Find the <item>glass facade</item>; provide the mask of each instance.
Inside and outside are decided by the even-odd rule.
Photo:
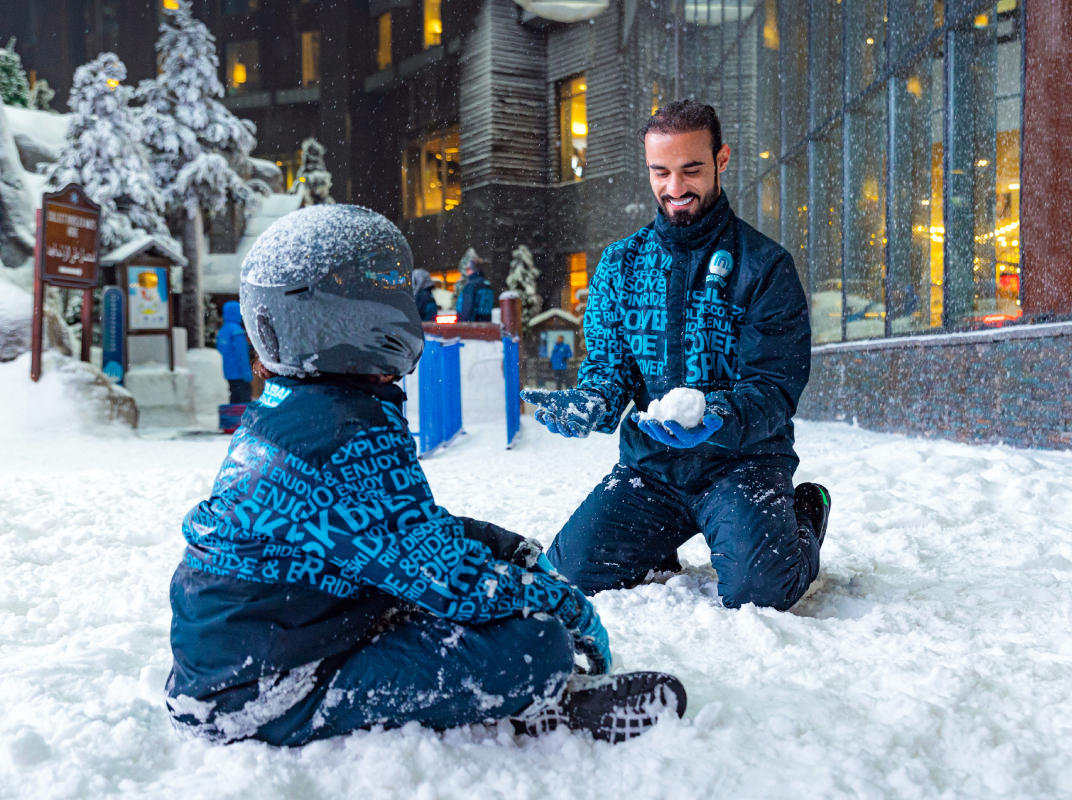
[[[228,43],[226,47],[226,59],[227,93],[231,95],[241,95],[260,88],[260,75],[259,46],[255,39]]]
[[[583,74],[560,82],[557,88],[559,128],[557,181],[562,182],[581,180],[585,177],[588,130],[587,103],[587,79]]]
[[[403,214],[408,219],[436,214],[453,209],[461,203],[460,134],[458,127],[444,131],[436,131],[407,142],[402,154]]]
[[[376,58],[377,68],[382,71],[392,64],[392,17],[390,11],[380,15],[377,19],[377,37]]]
[[[443,28],[441,6],[441,0],[423,0],[423,45],[425,49],[442,44]]]
[[[737,213],[791,252],[810,299],[815,344],[996,325],[1020,318],[1020,251],[1019,218],[1022,97],[1022,0],[977,3],[940,0],[686,0],[679,20],[682,56],[678,68],[653,74],[652,86],[679,84],[677,94],[715,105],[733,155],[722,183]]]
[[[320,83],[320,31],[306,31],[301,34],[302,76],[302,88],[318,87]]]

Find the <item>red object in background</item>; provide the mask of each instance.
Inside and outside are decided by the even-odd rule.
[[[435,320],[436,324],[457,324],[457,314],[437,314]]]
[[[1000,275],[998,279],[998,285],[1001,290],[1012,294],[1019,295],[1020,287],[1020,275],[1011,273]]]

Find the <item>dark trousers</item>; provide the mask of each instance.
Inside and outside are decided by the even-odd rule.
[[[265,721],[251,737],[276,745],[295,746],[377,725],[393,729],[412,721],[439,730],[516,715],[535,701],[557,696],[572,673],[574,661],[572,638],[561,621],[545,615],[504,619],[477,626],[464,626],[424,613],[417,613],[360,647],[248,685],[228,689],[209,699],[217,704],[213,711],[218,724],[219,712],[246,715],[286,690],[298,700],[290,706],[277,702],[278,715]]]
[[[554,380],[555,380],[556,390],[562,390],[567,387],[568,379],[568,372],[565,370],[553,370]]]
[[[230,404],[247,404],[251,402],[251,396],[252,386],[251,382],[242,380],[228,380],[230,391]]]
[[[711,552],[711,562],[718,574],[718,590],[725,606],[735,608],[748,603],[785,610],[798,601],[819,572],[819,543],[809,521],[796,518],[793,507],[792,471],[788,468],[744,461],[733,463],[701,491],[686,492],[621,463],[590,494],[554,539],[547,556],[558,570],[587,594],[633,585],[697,533],[703,533]]]

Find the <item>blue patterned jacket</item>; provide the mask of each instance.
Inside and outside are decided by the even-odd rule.
[[[182,527],[188,545],[171,587],[174,669],[167,690],[172,697],[197,697],[343,652],[368,640],[382,621],[400,609],[420,609],[466,625],[529,612],[549,612],[567,620],[579,612],[567,583],[542,572],[525,570],[523,538],[489,524],[451,515],[434,501],[401,410],[403,392],[394,385],[368,386],[331,375],[321,380],[272,379],[258,402],[249,405],[208,498],[188,512]]]
[[[806,299],[792,259],[783,248],[734,216],[724,192],[714,208],[702,219],[688,227],[672,227],[660,212],[653,223],[605,249],[591,282],[584,323],[588,355],[579,371],[578,387],[598,392],[611,410],[596,430],[613,433],[631,400],[640,410],[675,387],[686,386],[704,391],[710,408],[724,418],[724,426],[706,443],[689,450],[668,448],[645,435],[628,416],[622,423],[621,460],[682,487],[702,484],[733,460],[753,458],[796,467],[792,418],[810,372],[810,327]]]

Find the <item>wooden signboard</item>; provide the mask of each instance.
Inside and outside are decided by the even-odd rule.
[[[92,291],[98,282],[100,207],[87,197],[79,186],[70,183],[60,191],[44,194],[41,209],[38,213],[35,255],[35,277],[31,364],[31,379],[37,382],[41,373],[41,354],[43,343],[44,285],[83,290],[81,360],[89,362],[92,339]]]

